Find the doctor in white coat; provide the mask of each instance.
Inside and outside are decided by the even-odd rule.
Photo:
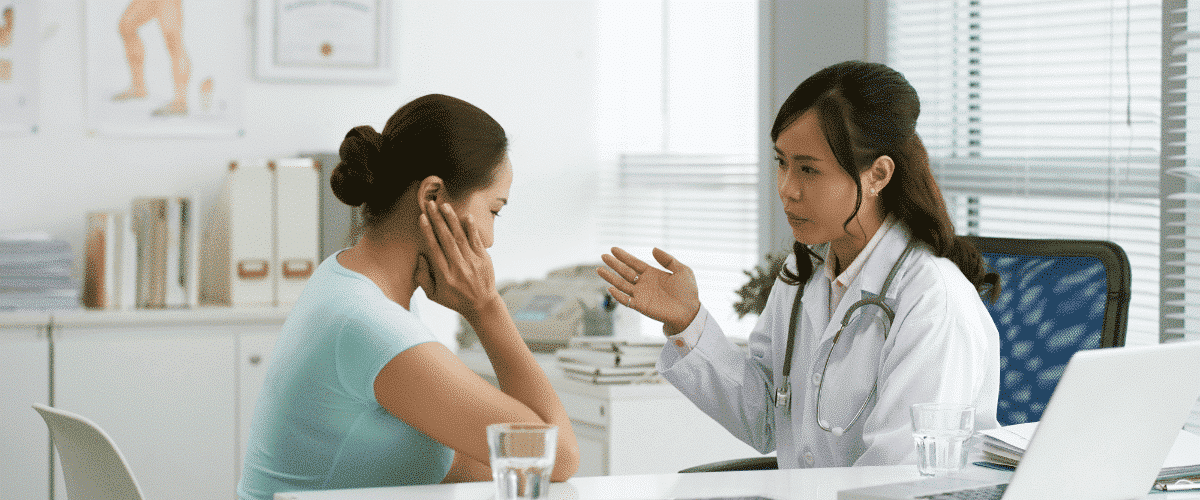
[[[780,468],[917,463],[909,410],[914,403],[935,402],[975,405],[975,429],[994,428],[999,384],[999,335],[979,295],[984,290],[998,295],[1000,285],[995,274],[986,272],[979,252],[955,233],[930,170],[927,154],[915,132],[920,100],[901,74],[881,64],[850,61],[825,68],[802,83],[782,105],[771,131],[778,169],[778,193],[796,242],[749,339],[748,350],[734,345],[700,303],[692,270],[658,248],[652,254],[665,271],[617,248],[602,257],[608,267],[598,271],[611,284],[610,293],[620,302],[662,323],[668,340],[657,365],[660,372],[695,404],[740,439],[763,453],[777,451]]]

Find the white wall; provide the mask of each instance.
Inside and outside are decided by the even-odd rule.
[[[790,94],[804,79],[825,67],[846,60],[864,60],[880,62],[884,51],[882,5],[879,0],[802,1],[792,0],[768,0],[760,4],[759,92],[760,167],[763,173],[760,186],[760,253],[790,250],[794,239],[779,205],[775,181],[774,153],[769,139],[771,126],[779,108]]]
[[[116,138],[90,135],[84,130],[84,3],[77,0],[43,0],[39,5],[39,29],[42,35],[39,68],[40,114],[37,134],[0,137],[0,232],[43,230],[68,241],[80,253],[86,211],[127,208],[131,197],[191,191],[199,192],[202,214],[209,210],[230,159],[285,157],[301,151],[336,150],[347,129],[366,123],[380,129],[397,107],[422,94],[437,92],[463,98],[493,115],[508,131],[515,174],[510,203],[497,223],[497,241],[492,250],[498,280],[540,278],[551,268],[597,259],[590,220],[596,174],[596,2],[583,0],[499,1],[393,1],[391,45],[398,78],[391,85],[282,84],[256,81],[250,68],[253,33],[249,18],[254,2],[244,1],[247,23],[208,36],[243,37],[245,69],[244,137],[216,139]],[[449,329],[453,320],[439,316]]]

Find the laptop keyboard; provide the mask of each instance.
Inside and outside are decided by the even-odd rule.
[[[1002,496],[1008,484],[999,484],[979,488],[959,490],[958,491],[915,497],[922,500],[999,500]]]

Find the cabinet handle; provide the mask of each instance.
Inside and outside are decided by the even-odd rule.
[[[242,279],[259,279],[264,278],[268,275],[269,267],[268,263],[264,260],[243,260],[238,262],[237,269],[238,277]]]
[[[249,361],[251,365],[257,365],[262,361],[261,356],[256,354],[257,355],[252,355],[249,357]]]

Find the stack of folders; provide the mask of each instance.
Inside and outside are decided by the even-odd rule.
[[[79,287],[71,277],[73,255],[69,243],[53,238],[48,234],[38,232],[0,235],[0,310],[40,310],[71,309],[79,307]]]
[[[982,447],[983,457],[986,462],[1006,468],[1015,468],[1028,445],[1036,429],[1037,422],[1031,422],[982,431],[983,436]],[[1158,477],[1159,485],[1173,483],[1183,478],[1192,478],[1200,475],[1200,436],[1186,430],[1181,430],[1166,459]]]
[[[573,379],[595,384],[625,384],[655,382],[661,382],[662,378],[657,371],[655,365],[663,346],[662,342],[615,339],[611,337],[572,337],[568,343],[568,347],[556,351],[557,363],[567,377]]]

